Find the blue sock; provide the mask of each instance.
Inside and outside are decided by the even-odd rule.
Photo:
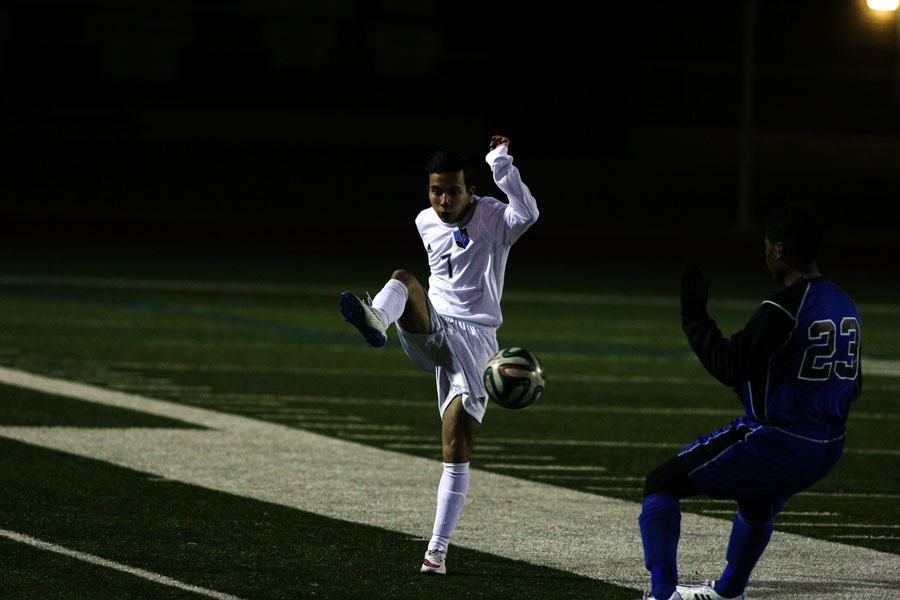
[[[773,529],[773,518],[766,521],[750,521],[738,513],[734,520],[726,556],[727,562],[726,568],[716,584],[715,589],[718,594],[727,598],[739,597],[743,593],[752,571],[767,545],[771,537]]]
[[[646,567],[651,573],[652,594],[656,599],[668,600],[674,591],[677,581],[677,547],[680,534],[680,510],[678,500],[669,494],[659,493],[644,497],[642,513],[639,518]]]

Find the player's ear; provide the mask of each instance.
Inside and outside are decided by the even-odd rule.
[[[783,260],[784,256],[784,245],[780,242],[775,242],[773,245],[775,256],[775,258],[779,260]]]
[[[474,195],[476,188],[474,185],[469,185],[467,188],[467,193],[470,197]]]

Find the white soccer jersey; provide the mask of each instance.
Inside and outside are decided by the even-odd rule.
[[[509,249],[519,236],[537,220],[539,213],[535,199],[521,180],[518,170],[514,167],[506,145],[502,145],[487,154],[486,161],[490,166],[496,183],[509,199],[508,205],[492,197],[473,197],[473,205],[462,222],[455,224],[447,224],[440,220],[433,208],[424,209],[416,218],[416,224],[429,258],[430,271],[428,295],[435,310],[441,315],[498,328],[502,322],[500,304]]]

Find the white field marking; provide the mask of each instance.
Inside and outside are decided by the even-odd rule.
[[[200,394],[191,396],[191,401],[200,402],[216,402],[218,398],[258,398],[264,400],[271,400],[275,399],[283,401],[302,402],[356,404],[377,404],[403,406],[417,405],[421,401],[384,398],[356,397],[343,398],[331,396],[305,395],[244,394],[213,394],[208,390],[202,390]],[[891,392],[900,391],[900,385],[874,383],[867,381],[865,387],[866,391],[886,391]],[[852,416],[860,418],[878,419],[889,418],[897,418],[896,415],[891,415],[884,413],[875,413],[852,411]],[[703,380],[685,381],[679,384],[698,384],[712,387],[720,385],[705,378]],[[698,407],[698,410],[708,411],[721,410],[723,414],[734,414],[733,410]]]
[[[0,427],[0,436],[117,465],[147,474],[348,521],[393,530],[427,541],[434,518],[434,492],[441,461],[383,450],[286,426],[180,404],[156,400],[0,367],[0,383],[171,418],[206,428],[198,429],[38,427]],[[459,546],[576,573],[639,590],[648,583],[637,522],[642,507],[636,503],[475,469],[467,498],[466,516],[459,522],[454,537]],[[873,588],[900,589],[900,555],[777,531],[755,573],[755,581],[765,582],[749,590],[757,600],[808,600],[825,595],[834,600],[851,600],[871,596]],[[703,543],[681,544],[679,565],[683,572],[706,572],[723,561],[731,526],[730,521],[686,513],[682,517],[682,535]],[[819,565],[830,565],[824,576]]]
[[[433,450],[436,448],[440,447],[440,440],[435,437],[433,443],[396,443],[386,444],[385,447],[393,449],[404,450]],[[484,445],[476,445],[473,452],[477,453],[481,451],[501,451],[505,449],[503,446],[486,444]]]
[[[889,499],[900,499],[900,494],[882,493],[864,493],[842,492],[802,492],[796,495],[799,496],[821,496],[826,497],[851,498]]]
[[[536,470],[559,471],[607,471],[606,467],[598,466],[577,466],[555,465],[529,465],[507,464],[484,464],[483,468],[494,468],[520,470]]]
[[[783,516],[839,516],[840,513],[832,512],[800,511],[783,511],[777,514],[779,519]],[[704,514],[709,514],[734,515],[735,510],[725,510],[703,509],[700,511]]]
[[[571,405],[551,403],[542,403],[531,406],[531,411],[547,411],[570,412],[625,414],[706,416],[718,416],[734,418],[739,415],[739,410],[698,407],[647,407],[623,405]],[[895,414],[881,413],[872,413],[860,411],[851,411],[851,418],[855,419],[888,420],[900,420],[900,413]]]
[[[737,503],[733,500],[729,500],[717,499],[702,497],[694,497],[690,498],[685,498],[679,501],[685,503],[715,504],[725,504],[734,505]]]
[[[594,447],[627,448],[681,449],[688,444],[678,444],[658,442],[607,441],[603,440],[548,439],[502,438],[490,438],[490,442],[513,445],[519,445],[542,446],[544,445]]]
[[[196,291],[217,293],[291,295],[337,296],[343,288],[327,285],[195,280],[146,279],[45,275],[0,274],[0,284],[10,286],[81,288],[171,291]],[[660,296],[561,292],[557,293],[508,291],[503,295],[507,301],[546,304],[618,306],[677,307],[679,303],[677,296]],[[875,314],[900,314],[900,305],[877,303],[863,303],[858,305],[859,311]],[[710,304],[733,310],[752,310],[759,306],[759,300],[713,300]],[[349,289],[361,286],[343,286]]]
[[[349,430],[362,430],[385,431],[398,431],[409,430],[409,427],[405,425],[382,425],[372,424],[340,423],[336,424],[330,423],[308,423],[303,426],[316,429]]]
[[[286,406],[287,402],[283,400],[252,399],[252,395],[245,400],[235,399],[217,399],[216,395],[203,396],[192,394],[187,398],[191,403],[208,404],[213,404],[217,407],[223,408],[230,407],[244,408],[249,407],[257,407],[269,409]],[[301,410],[323,412],[329,412],[325,408],[305,408]]]
[[[852,448],[843,450],[845,454],[875,455],[896,456],[900,456],[900,450],[888,449],[863,449]]]
[[[597,440],[567,440],[553,439],[541,440],[529,439],[491,438],[491,441],[508,444],[581,446],[627,448],[682,449],[690,442],[680,443],[650,442],[621,442]],[[900,450],[884,449],[859,449],[851,448],[843,450],[845,454],[877,455],[900,455]],[[736,416],[735,412],[731,414]]]
[[[434,378],[432,374],[413,368],[389,369],[309,366],[291,365],[256,365],[217,363],[213,364],[191,363],[147,363],[131,362],[127,363],[109,362],[104,365],[111,368],[200,372],[214,372],[295,375],[331,375],[345,377],[353,376],[366,377],[378,376],[402,378]]]
[[[866,385],[866,389],[870,391],[885,392],[900,392],[900,384],[895,385],[893,384],[888,384],[870,383],[867,379]]]
[[[283,405],[276,406],[263,406],[255,407],[272,412],[269,414],[288,415],[329,416],[329,412],[327,409],[315,408],[305,408],[283,407]],[[228,407],[235,408],[239,408],[245,410],[252,405],[247,404],[231,405],[227,404],[221,405],[216,404],[216,408],[224,408]]]
[[[485,460],[506,460],[511,461],[526,460],[547,461],[556,460],[556,456],[544,455],[520,455],[498,454],[480,454],[476,449],[472,454],[472,459]],[[504,464],[499,468],[511,468],[510,465]],[[536,468],[538,467],[531,466],[527,468]]]
[[[387,434],[348,434],[348,438],[355,440],[365,440],[369,441],[380,440],[392,440],[398,442],[433,442],[438,438],[435,436],[409,435]]]
[[[865,375],[880,375],[885,376],[900,377],[900,361],[895,360],[875,359],[867,358],[863,355],[862,363]]]
[[[49,276],[35,276],[9,274],[0,276],[0,284],[6,285],[90,288],[241,293],[308,295],[333,295],[336,289],[329,286],[206,281],[124,279],[85,277]],[[677,307],[678,300],[674,297],[596,294],[507,292],[505,296],[506,301],[549,304],[666,307]],[[900,360],[865,359],[866,374],[900,377]],[[877,303],[865,303],[857,305],[861,313],[892,315],[900,315],[900,305]],[[751,310],[759,306],[759,302],[739,300],[721,300],[712,302],[714,306],[731,310]],[[632,383],[652,383],[657,382],[679,384],[696,382],[682,378],[637,378]],[[603,380],[586,379],[591,382],[603,382]],[[623,342],[633,338],[622,338]]]
[[[645,488],[638,486],[588,486],[585,488],[592,491],[607,492],[642,492]]]
[[[800,526],[804,527],[823,528],[845,528],[854,529],[858,528],[869,529],[900,529],[900,524],[872,524],[850,523],[824,523],[802,522],[779,522],[778,525],[784,527],[796,527]]]
[[[56,287],[90,289],[115,289],[161,291],[230,293],[241,294],[247,293],[256,294],[287,295],[337,295],[341,293],[335,287],[316,285],[273,284],[255,282],[239,282],[119,278],[2,274],[0,278],[0,284],[10,286],[47,287]]]
[[[358,423],[366,421],[362,417],[350,415],[344,416],[299,414],[286,412],[278,412],[274,413],[252,413],[253,418],[285,420],[313,426],[317,426],[324,423]]]
[[[125,391],[152,392],[157,392],[161,393],[168,392],[175,392],[183,395],[187,395],[193,392],[207,392],[211,391],[209,386],[187,386],[176,384],[148,384],[144,382],[133,382],[122,379],[118,379],[110,383],[117,388]]]
[[[325,395],[309,395],[215,394],[201,397],[193,395],[186,399],[192,402],[200,400],[204,403],[213,404],[217,406],[265,404],[271,406],[279,406],[290,403],[305,403],[345,405],[396,406],[421,406],[425,400],[410,400],[390,398],[356,397],[344,397]],[[734,418],[739,414],[739,410],[701,407],[645,407],[625,405],[576,405],[545,402],[529,407],[533,411],[547,411],[626,414],[706,416],[718,416]],[[851,411],[851,419],[884,420],[900,420],[900,414],[876,413],[861,411]],[[223,398],[225,401],[217,401],[216,398]]]
[[[624,476],[620,477],[610,476],[588,475],[577,475],[553,474],[551,475],[534,475],[529,477],[533,479],[546,480],[578,480],[601,481],[644,481],[645,477],[632,477]]]
[[[239,597],[232,595],[185,583],[160,574],[102,558],[94,555],[73,550],[19,533],[0,528],[0,536],[11,540],[29,545],[42,550],[56,553],[85,562],[104,567],[124,572],[150,581],[159,584],[184,590],[219,600],[241,600]]]
[[[289,365],[249,365],[245,364],[113,361],[97,365],[107,368],[202,372],[254,373],[267,374],[332,376],[351,377],[366,377],[423,378],[433,376],[421,370],[411,368],[389,369],[376,369]],[[712,387],[723,387],[711,377],[643,376],[624,376],[620,375],[587,373],[583,374],[561,373],[553,376],[554,381],[577,383],[655,385],[682,385]],[[865,358],[864,371],[866,375],[877,376],[900,376],[900,361]],[[683,360],[694,363],[695,357],[686,354],[685,357],[667,357],[665,361]],[[620,357],[615,360],[624,360],[633,359],[638,362],[644,360],[640,355],[630,357]],[[367,401],[367,398],[351,398],[347,400]],[[326,401],[328,397],[322,396],[320,401]],[[873,386],[866,383],[866,390]],[[207,387],[201,391],[210,391]],[[311,398],[314,396],[297,396]]]
[[[664,449],[679,450],[685,447],[688,443],[645,442],[561,439],[544,439],[538,440],[531,438],[488,438],[484,441],[509,445],[548,445],[594,447],[653,449]],[[424,441],[432,438],[420,436],[389,436],[373,434],[352,434],[348,437],[358,440],[370,440]],[[844,449],[845,454],[876,455],[900,455],[900,450],[882,449],[852,449]]]
[[[900,536],[883,536],[861,535],[830,535],[829,538],[832,539],[846,539],[869,540],[900,540]]]

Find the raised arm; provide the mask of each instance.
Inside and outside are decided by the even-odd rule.
[[[785,312],[765,302],[751,318],[743,329],[729,338],[724,338],[716,323],[708,314],[706,310],[709,282],[705,281],[697,265],[686,265],[682,274],[681,307],[682,327],[692,348],[705,368],[720,382],[733,388],[749,379],[752,373],[764,368],[772,354],[786,341],[794,324],[793,319]]]
[[[504,220],[507,231],[507,243],[511,244],[538,219],[539,213],[536,201],[521,179],[518,169],[512,164],[513,158],[508,153],[510,140],[504,136],[494,135],[491,139],[489,152],[486,157],[486,162],[490,165],[495,182],[508,198],[509,204],[504,214]]]

